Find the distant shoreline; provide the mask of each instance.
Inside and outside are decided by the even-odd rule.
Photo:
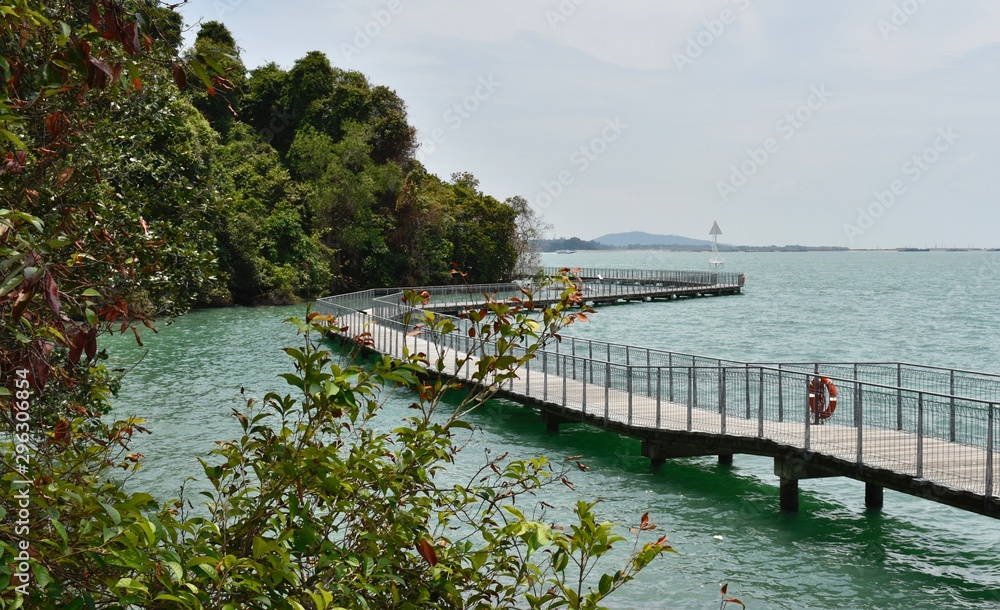
[[[904,253],[955,252],[1000,252],[1000,248],[880,248],[854,249],[842,247],[812,247],[789,246],[785,247],[751,247],[731,249],[720,248],[719,252],[723,254],[748,253],[772,253],[776,252],[785,253],[821,252],[885,252],[889,253],[900,252]],[[654,246],[630,246],[630,247],[576,248],[572,253],[608,252],[654,252],[677,253],[710,253],[712,249],[692,249],[681,247],[677,248]],[[559,254],[570,255],[570,252],[561,252],[554,250],[540,250],[545,254]]]

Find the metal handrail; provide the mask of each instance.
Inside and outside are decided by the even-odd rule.
[[[590,354],[598,354],[602,357],[593,359],[602,362],[630,364],[631,353],[646,354],[647,360],[654,355],[672,362],[676,358],[708,362],[715,366],[743,367],[748,366],[771,366],[786,370],[809,369],[818,374],[828,367],[850,367],[856,371],[852,381],[858,380],[857,374],[864,372],[863,367],[884,366],[896,369],[898,373],[904,368],[918,371],[933,371],[949,373],[951,388],[957,388],[964,382],[980,380],[992,387],[987,388],[988,396],[981,400],[1000,400],[1000,375],[996,374],[900,362],[824,362],[800,363],[747,362],[653,348],[648,348],[585,338],[564,337],[573,345],[574,353],[578,344]],[[499,284],[439,286],[404,288],[373,289],[319,299],[325,303],[360,301],[377,302],[383,306],[394,309],[399,316],[409,311],[404,304],[386,300],[401,296],[404,290],[425,291],[431,294],[464,294],[472,296],[497,292],[501,289],[520,290],[517,284]],[[933,392],[958,398],[973,399],[978,397],[958,393],[953,389],[949,393],[903,385],[902,374],[897,374],[897,384],[892,387]]]
[[[907,368],[947,373],[950,380],[979,373],[901,363],[746,363],[565,336],[563,343],[542,344],[520,373],[518,393],[601,418],[606,423],[615,418],[631,426],[756,437],[824,453],[866,467],[883,468],[991,497],[998,495],[994,481],[1000,398],[978,398],[935,389],[909,387],[829,372],[835,366],[845,373],[864,373],[864,366],[894,367],[899,381]],[[401,356],[404,348],[440,355],[450,350],[467,358],[490,349],[492,344],[457,332],[446,336],[424,327],[416,334],[408,316],[418,309],[398,302],[399,289],[368,290],[319,300],[319,307],[342,318],[341,322],[358,332],[368,328],[377,350]],[[817,427],[809,402],[809,381],[818,375],[825,376],[840,388],[840,402],[825,431]],[[486,292],[483,286],[465,286],[461,292],[471,294]],[[885,443],[894,443],[894,452],[878,451]],[[454,374],[469,377],[469,364]],[[521,355],[527,352],[523,346],[514,349]],[[506,388],[513,390],[515,381],[510,379]],[[990,381],[997,375],[983,374]]]

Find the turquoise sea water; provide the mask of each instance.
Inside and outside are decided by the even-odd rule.
[[[718,608],[718,585],[729,581],[730,592],[753,608],[938,608],[1000,608],[1000,522],[889,491],[882,513],[867,512],[863,505],[864,485],[847,479],[803,481],[799,514],[780,513],[777,482],[769,459],[737,455],[734,467],[724,467],[707,458],[678,460],[652,472],[637,442],[585,426],[567,426],[556,436],[548,435],[532,410],[500,401],[472,416],[478,430],[455,476],[478,465],[484,448],[502,448],[521,458],[544,454],[556,459],[582,453],[590,471],[573,475],[576,491],[554,487],[546,500],[564,510],[578,498],[601,499],[600,514],[611,520],[633,524],[646,510],[681,553],[657,563],[611,601],[615,608]],[[1000,253],[742,253],[726,254],[726,269],[748,274],[744,295],[603,307],[590,324],[574,327],[573,334],[703,355],[753,361],[906,361],[1000,373]],[[171,498],[184,478],[201,472],[194,458],[235,433],[229,409],[239,406],[241,385],[256,396],[284,386],[274,376],[289,369],[281,347],[297,342],[283,318],[303,313],[304,307],[198,311],[145,338],[145,349],[122,339],[107,344],[115,363],[130,366],[146,354],[125,379],[117,411],[145,415],[155,434],[140,441],[140,450],[148,456],[147,468],[132,482]],[[546,265],[607,266],[656,269],[706,269],[706,253],[583,252],[572,255],[545,255]],[[404,415],[403,401],[386,408],[388,419]]]

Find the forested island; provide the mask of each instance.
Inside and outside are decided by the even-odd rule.
[[[511,279],[520,255],[527,252],[533,215],[524,198],[515,197],[502,201],[482,192],[473,173],[458,173],[445,180],[428,172],[416,158],[416,131],[408,122],[405,103],[389,87],[371,84],[364,74],[334,67],[323,53],[311,52],[286,70],[272,63],[247,71],[232,33],[219,21],[202,24],[192,49],[183,50],[179,14],[161,8],[155,36],[174,56],[210,58],[222,72],[211,77],[207,87],[181,69],[142,82],[140,90],[109,103],[88,105],[89,132],[74,144],[76,185],[81,175],[93,176],[99,167],[101,181],[90,194],[105,201],[121,228],[141,229],[171,253],[170,277],[163,280],[187,287],[186,297],[201,305],[276,303],[375,286],[449,283],[453,268],[467,274],[468,281],[487,282]],[[14,202],[8,189],[3,205],[45,218],[53,212],[47,197]]]

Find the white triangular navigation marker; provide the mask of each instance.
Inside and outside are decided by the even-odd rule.
[[[709,234],[713,237],[713,241],[712,256],[709,262],[711,267],[716,268],[720,268],[724,266],[724,260],[719,253],[717,246],[718,236],[723,234],[717,222],[718,221],[713,221],[713,225]]]

